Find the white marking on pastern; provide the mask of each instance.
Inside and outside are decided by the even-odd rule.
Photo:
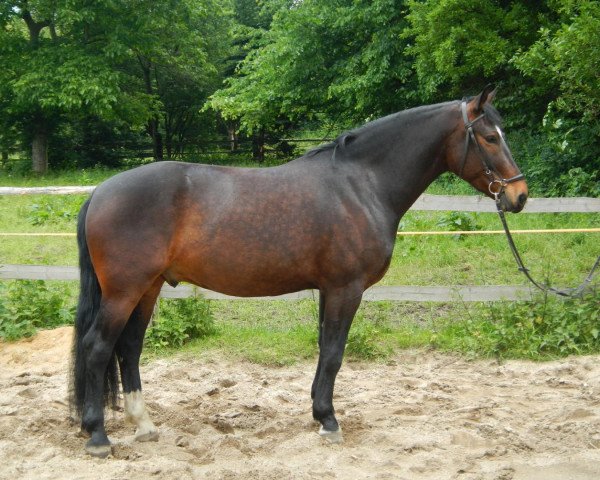
[[[149,417],[140,389],[129,393],[124,393],[125,418],[133,423],[137,426],[135,437],[136,441],[154,441],[158,440],[158,430]]]

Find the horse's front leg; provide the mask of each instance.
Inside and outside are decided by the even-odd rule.
[[[325,296],[323,291],[320,291],[319,300],[319,307],[318,330],[318,343],[319,351],[321,350],[322,328],[324,317]],[[319,359],[317,365],[315,376],[312,384],[311,393],[311,400],[315,398],[316,387],[320,372],[321,366],[321,358],[319,354]]]
[[[321,307],[324,313],[321,327],[319,366],[314,383],[313,418],[321,423],[320,435],[335,443],[342,442],[342,433],[334,413],[333,400],[333,395],[335,380],[341,365],[349,330],[355,314],[360,304],[363,290],[362,286],[352,286],[341,289],[329,290],[320,298],[325,301],[325,305]]]

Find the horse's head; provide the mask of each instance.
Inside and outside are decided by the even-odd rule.
[[[460,103],[459,121],[449,140],[447,160],[448,168],[482,192],[498,201],[501,208],[505,211],[518,212],[522,210],[528,196],[527,184],[514,161],[500,126],[500,116],[491,103],[495,95],[495,89],[489,85],[477,96]]]

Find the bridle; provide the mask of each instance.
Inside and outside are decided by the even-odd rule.
[[[513,177],[506,179],[499,175],[496,169],[494,169],[485,151],[478,142],[473,130],[473,125],[485,116],[485,112],[481,114],[471,121],[468,120],[466,100],[461,101],[461,110],[466,132],[464,151],[460,166],[459,176],[462,176],[465,165],[469,147],[472,141],[477,147],[480,159],[484,168],[484,173],[490,181],[488,187],[489,191],[494,197],[498,214],[504,228],[509,246],[517,264],[518,268],[535,287],[544,292],[548,292],[565,297],[580,298],[586,293],[586,290],[593,278],[595,271],[600,265],[600,256],[598,257],[591,270],[582,283],[576,287],[561,290],[535,280],[531,275],[529,269],[525,266],[512,237],[504,213],[501,206],[500,197],[504,192],[505,187],[511,183],[524,179],[524,175],[521,173]]]
[[[484,149],[482,148],[475,135],[473,128],[474,124],[485,117],[485,111],[471,121],[468,120],[466,99],[461,102],[461,110],[464,126],[466,132],[464,148],[462,159],[460,165],[459,176],[462,176],[466,162],[469,148],[471,142],[475,144],[478,150],[480,159],[484,169],[484,173],[489,179],[488,189],[498,204],[500,195],[504,193],[505,187],[511,183],[524,179],[524,175],[521,173],[508,179],[502,178],[492,164]]]

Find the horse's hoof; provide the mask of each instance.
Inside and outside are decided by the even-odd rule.
[[[86,452],[90,455],[97,458],[105,458],[112,453],[112,444],[104,445],[90,445],[88,441],[85,447]]]
[[[340,426],[337,431],[333,431],[325,430],[321,425],[319,432],[320,436],[325,439],[329,442],[333,444],[339,444],[343,442],[343,436],[342,431]]]
[[[142,442],[157,442],[159,438],[159,431],[157,430],[151,430],[153,431],[143,432],[136,432],[135,437],[135,441]]]

